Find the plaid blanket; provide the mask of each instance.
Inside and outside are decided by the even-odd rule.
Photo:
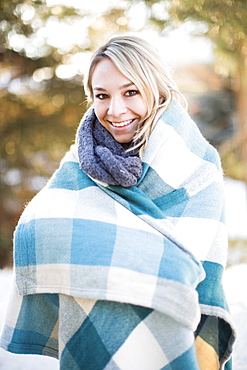
[[[87,176],[79,167],[78,161],[77,144],[73,145],[62,161],[60,166],[43,190],[35,196],[23,212],[15,232],[15,270],[18,295],[14,283],[9,313],[7,317],[1,344],[7,350],[19,353],[36,353],[59,356],[64,368],[74,369],[87,368],[89,359],[96,353],[99,362],[91,369],[198,369],[199,364],[202,369],[231,368],[229,359],[235,336],[235,330],[229,313],[222,286],[222,277],[227,255],[227,232],[225,224],[223,178],[219,156],[215,149],[202,137],[197,127],[186,112],[177,102],[173,102],[156,125],[151,135],[143,157],[143,173],[136,186],[125,188],[101,183]],[[134,350],[134,338],[149,338],[149,331],[158,344],[153,348],[159,348],[158,365],[152,366],[145,359],[143,365],[128,365],[129,356]],[[100,350],[94,349],[95,335],[108,354],[107,361]],[[164,322],[164,329],[157,334],[154,323]],[[106,318],[112,330],[103,328]],[[72,313],[79,309],[80,320]],[[140,325],[146,334],[139,334]],[[129,323],[129,329],[124,324],[126,319]],[[114,321],[119,310],[119,320]],[[150,358],[157,358],[153,353]],[[120,356],[119,363],[115,357]],[[132,317],[140,317],[137,321]]]

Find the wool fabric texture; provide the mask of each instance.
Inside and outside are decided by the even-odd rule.
[[[142,173],[142,164],[137,152],[137,151],[126,151],[128,148],[128,144],[122,145],[116,141],[106,129],[98,120],[93,109],[92,108],[83,120],[79,128],[77,137],[78,143],[78,153],[80,166],[84,172],[94,179],[113,185],[117,185],[125,187],[130,187],[136,184]]]

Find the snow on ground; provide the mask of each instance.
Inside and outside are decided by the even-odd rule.
[[[247,292],[246,286],[247,276],[247,264],[240,264],[229,268],[226,270],[224,278],[224,283],[227,299],[237,328],[238,336],[234,349],[233,360],[233,370],[247,370],[247,364]],[[30,355],[18,355],[9,353],[0,348],[0,370],[59,370],[59,365],[56,359],[43,356]],[[1,331],[4,319],[5,309],[6,311],[12,276],[12,270],[0,270],[0,331]]]
[[[247,238],[247,187],[245,183],[240,181],[225,177],[225,189],[226,211],[226,221],[229,234],[229,239],[239,239],[246,240]]]
[[[247,304],[247,291],[246,287],[247,277],[247,264],[239,264],[228,268],[225,273],[224,278],[224,284],[226,295],[232,316],[236,326],[237,332],[237,339],[234,346],[233,357],[233,370],[247,370]]]

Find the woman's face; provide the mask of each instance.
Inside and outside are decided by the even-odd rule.
[[[97,64],[92,75],[92,84],[94,107],[96,115],[101,124],[108,130],[117,142],[122,143],[128,143],[132,140],[140,124],[144,119],[147,113],[147,106],[142,96],[133,82],[123,75],[116,67],[110,59],[106,58]]]

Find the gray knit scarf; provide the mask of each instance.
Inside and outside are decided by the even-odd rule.
[[[123,187],[129,187],[136,184],[142,173],[142,163],[138,155],[138,150],[133,150],[126,152],[131,144],[119,144],[113,137],[101,124],[98,120],[93,109],[91,109],[80,126],[77,135],[79,161],[81,169],[92,178],[106,183],[112,185],[119,185]]]

